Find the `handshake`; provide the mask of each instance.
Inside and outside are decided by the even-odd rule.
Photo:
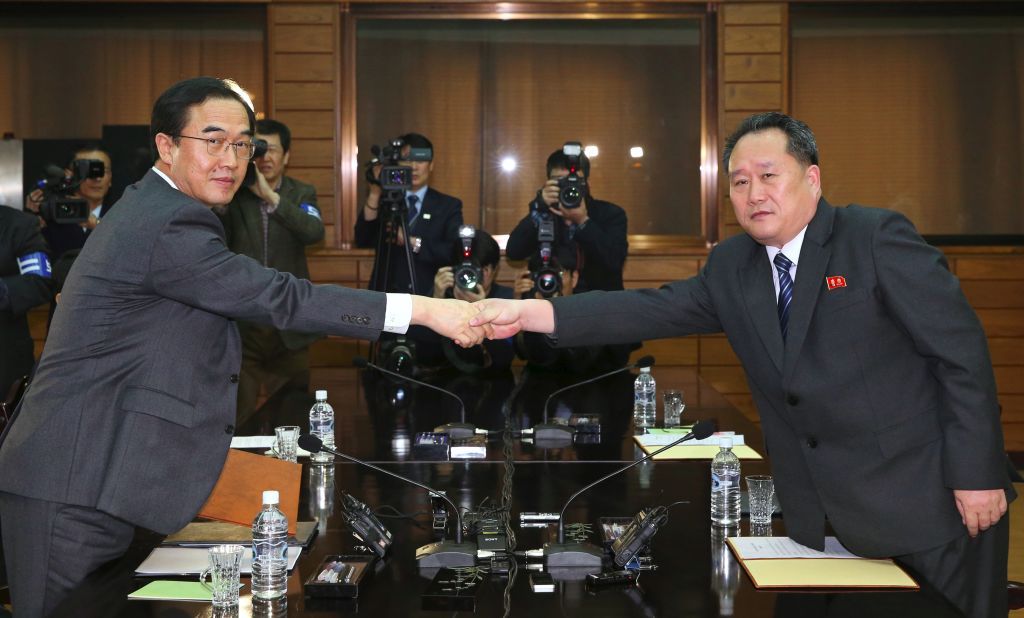
[[[554,320],[553,307],[549,301],[533,299],[525,300],[487,299],[472,303],[454,299],[440,299],[413,295],[412,324],[426,326],[466,348],[480,344],[485,339],[502,339],[510,337],[521,331],[548,333],[554,332]]]

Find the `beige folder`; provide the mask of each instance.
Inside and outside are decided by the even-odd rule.
[[[720,447],[716,445],[688,445],[684,443],[668,449],[654,457],[654,461],[669,460],[685,460],[702,459],[710,461],[720,451]],[[759,460],[763,457],[752,448],[746,445],[735,445],[732,449],[733,453],[740,459]],[[647,455],[659,450],[664,445],[643,445],[635,435],[634,439]]]

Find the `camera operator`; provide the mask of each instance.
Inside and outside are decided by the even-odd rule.
[[[493,237],[484,230],[475,229],[471,226],[460,226],[460,238],[451,265],[439,268],[433,280],[433,297],[438,298],[453,298],[473,302],[487,298],[513,298],[513,288],[496,283],[496,279],[500,266],[500,247]],[[441,344],[444,356],[449,364],[463,373],[494,372],[508,370],[515,356],[511,339],[486,340],[480,345],[465,349],[457,348],[445,339]]]
[[[84,245],[91,231],[98,224],[104,205],[104,200],[111,187],[111,159],[108,153],[98,146],[88,145],[75,151],[65,170],[65,176],[70,179],[78,161],[97,161],[102,163],[103,169],[102,175],[83,178],[69,197],[84,199],[88,207],[88,219],[79,223],[58,223],[40,219],[43,230],[42,234],[49,246],[52,259],[55,263],[67,252],[80,250]],[[26,198],[25,210],[39,214],[45,193],[40,189],[36,189]]]
[[[624,366],[628,361],[630,351],[637,346],[630,344],[584,346],[569,348],[555,348],[546,335],[521,331],[514,338],[516,355],[527,361],[527,366],[534,370],[556,371],[577,374],[597,373]],[[563,245],[553,248],[551,260],[545,262],[539,253],[530,259],[528,269],[519,273],[515,280],[514,299],[538,298],[552,298],[580,293],[578,286],[580,278],[574,251]]]
[[[35,306],[47,303],[53,298],[51,269],[46,244],[39,230],[38,219],[34,216],[0,204],[0,340],[3,344],[0,348],[0,398],[6,398],[8,390],[17,379],[31,372],[34,362],[34,345],[28,325],[27,312]]]
[[[257,260],[265,266],[309,280],[309,273],[305,249],[323,239],[325,230],[317,203],[315,187],[285,175],[290,156],[291,134],[286,124],[270,119],[257,120],[254,142],[261,140],[267,145],[261,156],[258,146],[253,166],[246,179],[249,183],[240,188],[226,208],[214,209],[223,223],[229,249]],[[309,381],[308,346],[321,336],[315,334],[281,331],[269,326],[240,322],[239,329],[242,339],[242,365],[239,377],[237,419],[239,425],[253,414],[262,384],[270,395],[284,385],[305,390]]]
[[[556,244],[566,245],[579,254],[579,280],[576,292],[591,290],[623,290],[623,269],[628,250],[626,213],[622,208],[612,203],[593,198],[589,190],[590,161],[585,154],[567,154],[566,150],[578,143],[569,143],[562,149],[551,154],[546,162],[547,180],[529,206],[529,212],[510,234],[506,248],[507,257],[512,260],[528,259],[538,252],[537,232],[540,222],[547,217],[555,221]],[[560,201],[561,188],[572,169],[582,181],[577,184],[582,197],[578,206],[570,207]]]
[[[411,167],[413,184],[406,194],[406,222],[409,235],[408,244],[412,258],[416,281],[416,289],[412,289],[405,249],[407,239],[397,226],[383,230],[392,246],[392,250],[376,257],[371,281],[376,282],[377,291],[412,293],[430,297],[436,271],[449,263],[451,248],[458,238],[458,229],[463,221],[461,199],[441,193],[427,185],[434,166],[434,152],[432,143],[424,135],[409,133],[398,138],[402,141],[400,164]],[[388,215],[380,211],[382,190],[379,184],[371,181],[368,198],[358,216],[355,228],[356,246],[365,248],[376,247],[381,233],[381,215]],[[426,160],[410,160],[410,152],[414,149],[423,152]],[[378,281],[383,272],[387,273],[387,281]],[[374,166],[374,177],[379,176],[379,166]]]

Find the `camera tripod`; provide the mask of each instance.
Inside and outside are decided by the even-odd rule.
[[[393,290],[415,294],[417,290],[417,284],[407,220],[408,209],[405,189],[384,190],[380,199],[380,225],[375,255],[377,261],[369,289],[381,292],[389,292],[392,262],[392,252],[396,250],[395,242],[400,229],[404,240],[402,245],[409,277],[409,290]],[[379,361],[380,341],[372,345],[371,358]]]

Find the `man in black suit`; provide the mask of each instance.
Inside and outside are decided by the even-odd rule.
[[[626,211],[613,203],[596,199],[589,192],[590,161],[584,153],[579,156],[580,166],[574,171],[583,181],[584,201],[576,208],[561,207],[559,200],[559,180],[569,175],[573,164],[562,149],[550,154],[546,164],[547,180],[529,206],[529,212],[510,234],[506,247],[506,255],[511,260],[526,260],[538,253],[538,226],[542,218],[554,216],[556,244],[565,245],[578,254],[579,274],[577,292],[596,290],[623,290],[623,270],[628,251]]]
[[[388,292],[412,293],[427,296],[432,294],[434,276],[438,269],[449,264],[452,248],[458,241],[458,229],[463,220],[461,199],[441,193],[427,185],[434,166],[434,149],[429,139],[417,133],[408,133],[400,138],[404,143],[401,153],[403,164],[412,168],[412,187],[406,196],[407,204],[406,222],[409,233],[408,243],[397,222],[385,220],[390,214],[380,212],[382,191],[379,184],[371,183],[367,200],[360,212],[355,227],[356,246],[366,248],[375,247],[378,252],[371,277],[371,289]],[[416,281],[414,289],[410,280],[405,247],[407,243],[411,254]],[[426,157],[410,160],[411,149],[426,153]],[[386,225],[382,233],[382,218]]]
[[[215,78],[193,78],[171,86],[154,104],[150,130],[157,163],[139,182],[128,188],[83,249],[65,285],[34,380],[0,440],[0,526],[15,612],[21,618],[45,616],[91,571],[126,552],[136,525],[168,535],[195,517],[220,475],[233,433],[241,346],[236,320],[259,322],[283,330],[315,331],[374,340],[384,330],[402,332],[412,323],[431,327],[467,346],[481,342],[482,336],[464,326],[477,307],[464,302],[319,285],[270,269],[227,248],[223,225],[210,209],[231,202],[253,152],[254,113],[235,84]]]
[[[556,334],[559,346],[724,332],[743,365],[759,413],[788,535],[811,548],[822,549],[827,520],[844,546],[864,557],[895,557],[973,618],[1007,615],[1008,502],[1016,496],[1008,477],[994,379],[984,331],[940,252],[926,243],[906,218],[896,212],[854,205],[836,209],[823,199],[816,141],[806,124],[779,113],[766,113],[748,117],[726,142],[724,158],[735,215],[746,233],[726,239],[713,249],[699,275],[658,289],[578,295],[552,301],[481,301],[487,308],[470,322],[500,324],[493,336],[505,337],[519,329]]]

